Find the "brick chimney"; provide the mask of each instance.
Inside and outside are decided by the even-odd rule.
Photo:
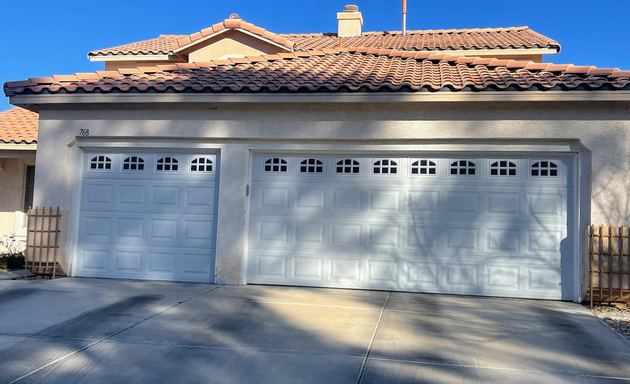
[[[338,25],[338,36],[341,37],[360,36],[363,23],[363,19],[361,14],[358,10],[358,6],[354,5],[346,5],[343,12],[337,13]]]

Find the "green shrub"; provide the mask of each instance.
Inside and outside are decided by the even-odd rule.
[[[20,253],[8,253],[0,254],[0,269],[13,269],[24,268],[24,255],[21,251]]]

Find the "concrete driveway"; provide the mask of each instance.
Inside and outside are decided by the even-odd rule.
[[[0,281],[0,383],[274,383],[518,383],[618,383],[630,380],[630,344],[580,306],[572,303],[365,291],[252,286],[221,286],[198,284],[66,278],[53,281]]]

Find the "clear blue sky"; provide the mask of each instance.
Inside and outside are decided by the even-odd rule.
[[[306,1],[271,0],[189,1],[136,0],[82,1],[57,0],[7,1],[0,4],[0,33],[2,44],[0,56],[0,83],[36,77],[101,70],[104,63],[90,63],[86,57],[89,51],[156,37],[161,34],[191,34],[225,19],[232,13],[238,13],[242,19],[277,33],[336,32],[336,14],[347,3],[357,4],[363,14],[365,31],[401,30],[401,0],[328,0]],[[408,0],[408,29],[435,29],[528,26],[540,33],[558,41],[562,47],[561,54],[545,57],[548,62],[630,69],[630,35],[627,17],[630,13],[630,0],[576,0],[482,1],[456,0],[444,1]],[[2,96],[0,111],[10,108],[7,97]]]

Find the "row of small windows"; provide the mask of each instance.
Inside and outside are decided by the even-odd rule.
[[[490,164],[490,176],[517,176],[517,165],[514,161],[506,160],[498,160]],[[477,176],[477,164],[470,160],[458,160],[450,163],[450,174],[454,176]],[[540,161],[531,165],[531,177],[558,177],[558,165],[551,161]],[[421,159],[411,162],[411,175],[437,175],[437,162],[427,159]],[[372,174],[398,174],[398,161],[391,159],[378,159],[372,163]],[[355,159],[336,159],[335,174],[361,174],[361,163]],[[287,173],[289,169],[287,160],[277,157],[265,159],[264,166],[264,173]],[[321,159],[311,158],[299,161],[299,173],[324,173],[324,163]]]
[[[155,166],[155,170],[158,172],[175,172],[179,171],[180,164],[177,158],[169,156],[165,156],[157,159]],[[197,157],[190,162],[189,171],[192,172],[213,172],[213,160],[205,157]],[[122,170],[125,171],[145,171],[145,159],[140,156],[130,156],[123,159]],[[95,171],[104,170],[112,170],[112,161],[111,157],[104,155],[99,155],[91,158],[89,166],[89,169]]]

